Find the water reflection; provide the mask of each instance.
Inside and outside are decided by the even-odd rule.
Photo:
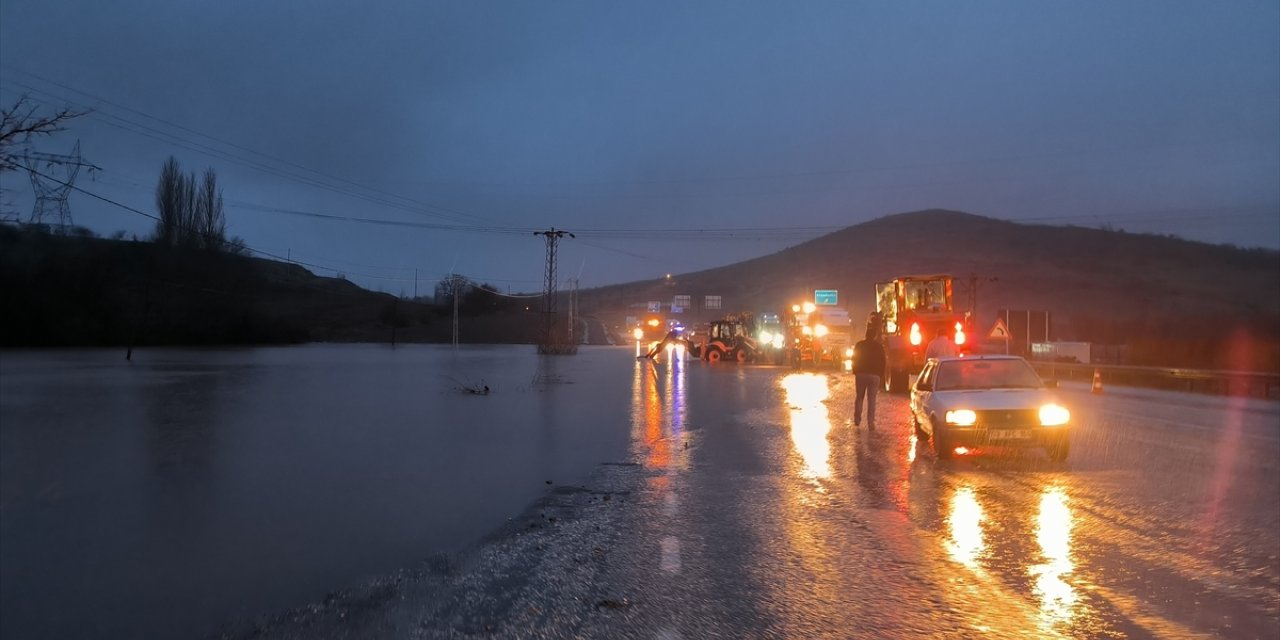
[[[645,466],[651,469],[672,471],[676,465],[675,450],[683,439],[687,409],[685,365],[681,359],[673,358],[662,367],[657,366],[652,360],[644,359],[637,360],[633,371],[632,392],[632,414],[634,441],[641,449],[640,454]],[[667,473],[650,481],[654,484],[664,488],[670,481]]]
[[[1029,573],[1035,577],[1035,592],[1040,601],[1042,623],[1048,626],[1069,621],[1078,597],[1072,586],[1063,580],[1062,576],[1072,571],[1071,546],[1072,515],[1065,490],[1060,487],[1051,487],[1046,489],[1041,497],[1039,512],[1036,521],[1037,538],[1045,563],[1029,567]]]
[[[981,524],[984,518],[983,510],[977,499],[974,489],[969,486],[960,486],[951,498],[948,522],[950,537],[946,544],[946,548],[953,559],[971,568],[978,568],[978,559],[985,551],[985,543]]]
[[[831,477],[830,457],[831,447],[828,437],[830,426],[828,410],[823,401],[829,397],[828,378],[824,375],[809,373],[798,373],[785,376],[781,383],[785,393],[785,399],[790,408],[790,426],[793,445],[803,460],[802,476],[814,482],[820,493],[825,491],[817,481]]]

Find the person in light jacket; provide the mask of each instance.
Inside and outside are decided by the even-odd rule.
[[[930,358],[955,357],[960,355],[959,349],[948,336],[945,328],[939,328],[935,330],[935,336],[927,346],[925,355],[926,359]]]

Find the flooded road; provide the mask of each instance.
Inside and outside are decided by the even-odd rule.
[[[601,462],[625,457],[628,437],[615,408],[629,403],[631,359],[619,351],[585,351],[572,359],[538,358],[532,346],[447,348],[434,346],[318,345],[292,348],[192,351],[141,350],[127,364],[121,350],[5,352],[0,363],[0,636],[19,638],[199,637],[238,617],[257,616],[322,598],[334,589],[471,544],[547,492],[549,484],[578,482]],[[489,396],[466,395],[461,388],[488,384]]]
[[[594,442],[595,460],[563,453],[567,460],[584,460],[583,476],[533,488],[530,506],[489,537],[444,560],[413,565],[363,586],[335,581],[335,597],[283,613],[236,637],[273,638],[376,637],[806,638],[893,637],[1168,637],[1274,638],[1280,627],[1280,404],[1109,387],[1105,396],[1068,386],[1060,394],[1075,416],[1071,458],[1055,464],[1038,451],[939,461],[909,426],[905,397],[881,395],[876,432],[852,426],[853,380],[846,374],[799,372],[781,368],[637,361],[624,349],[602,349],[559,360],[565,386],[596,385],[602,392],[584,405],[545,407],[546,419],[578,430],[555,441],[575,451],[563,438]],[[368,515],[358,509],[328,515],[339,529]],[[450,488],[468,465],[457,464],[436,481]],[[389,455],[385,449],[352,456]]]

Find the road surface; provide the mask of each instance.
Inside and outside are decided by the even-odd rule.
[[[1066,463],[1050,463],[1039,450],[940,462],[910,429],[905,397],[881,394],[876,431],[852,426],[853,382],[848,374],[801,372],[781,368],[636,361],[631,407],[621,410],[632,438],[632,459],[606,462],[585,487],[553,486],[547,498],[466,554],[429,559],[424,565],[262,622],[242,637],[354,637],[825,638],[878,637],[1277,638],[1280,633],[1280,408],[1275,402],[1110,388],[1095,396],[1085,386],[1064,388],[1060,396],[1073,411],[1073,449]]]

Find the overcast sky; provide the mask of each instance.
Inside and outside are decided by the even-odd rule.
[[[162,162],[173,154],[187,170],[216,169],[224,191],[229,231],[256,250],[302,261],[324,276],[340,271],[363,286],[412,295],[416,267],[424,290],[450,270],[515,291],[541,289],[546,245],[531,231],[556,227],[579,234],[561,243],[559,274],[592,286],[704,269],[762,255],[837,229],[893,213],[936,207],[1013,220],[1112,227],[1248,246],[1280,247],[1280,4],[1273,0],[1044,2],[351,2],[0,0],[0,96],[8,106],[22,92],[52,108],[68,104],[94,109],[63,134],[37,143],[40,151],[66,153],[79,138],[85,158],[103,169],[76,185],[123,205],[154,214],[153,191]],[[150,233],[153,221],[81,193],[71,198],[73,220],[100,233]],[[26,175],[3,175],[11,212],[26,220],[32,204]]]

